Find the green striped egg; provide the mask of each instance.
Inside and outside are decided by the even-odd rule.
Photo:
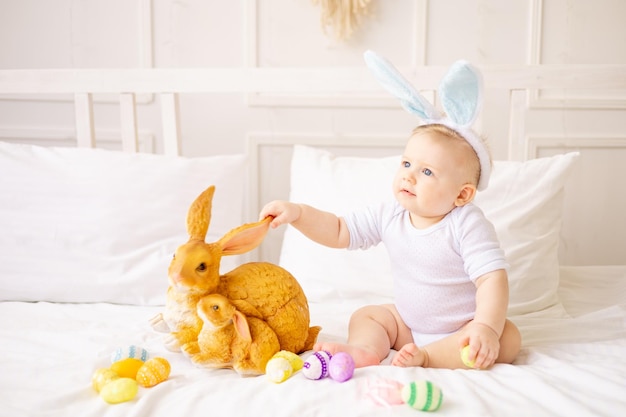
[[[404,402],[413,408],[422,411],[436,411],[441,405],[444,396],[439,388],[430,381],[422,380],[420,381],[415,381],[405,385],[402,389],[401,396]]]

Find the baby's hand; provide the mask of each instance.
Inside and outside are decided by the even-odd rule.
[[[474,361],[474,368],[481,369],[485,369],[491,367],[495,362],[499,354],[500,345],[497,333],[490,327],[484,324],[476,322],[471,322],[465,327],[463,336],[460,342],[461,348],[469,344],[468,360]]]
[[[286,201],[276,200],[265,205],[262,209],[259,216],[259,221],[269,216],[273,216],[274,218],[270,224],[270,228],[276,228],[281,225],[290,223],[297,220],[300,216],[301,212],[301,207],[297,204]]]

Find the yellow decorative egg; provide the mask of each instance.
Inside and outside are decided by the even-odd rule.
[[[106,384],[100,391],[100,396],[108,403],[115,404],[131,400],[137,395],[138,389],[137,383],[134,379],[122,377],[114,380]]]
[[[287,360],[291,365],[294,373],[298,371],[303,368],[304,360],[300,356],[292,352],[286,350],[282,350],[273,355],[273,358],[283,358]]]
[[[100,392],[103,387],[108,383],[114,380],[119,378],[119,375],[114,371],[108,368],[99,368],[93,373],[92,378],[92,385],[96,392]]]
[[[463,364],[469,368],[474,368],[475,366],[475,361],[469,359],[469,353],[470,347],[471,346],[467,345],[461,350],[461,357]]]
[[[111,365],[110,369],[117,373],[121,377],[131,378],[135,378],[138,371],[144,364],[144,362],[138,359],[132,358],[127,358],[116,362]]]
[[[265,370],[266,375],[269,380],[275,383],[281,383],[288,379],[292,375],[293,371],[293,367],[287,359],[283,357],[277,357],[275,356],[267,362]]]
[[[169,376],[171,369],[169,362],[165,358],[159,357],[155,357],[145,362],[137,372],[136,377],[137,383],[143,387],[149,388],[158,384],[166,380]]]

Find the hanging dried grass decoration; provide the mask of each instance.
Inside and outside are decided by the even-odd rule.
[[[321,5],[321,25],[325,33],[328,34],[328,27],[332,28],[332,32],[335,38],[339,40],[347,40],[358,26],[362,17],[368,14],[368,10],[371,0],[312,0],[314,5]]]

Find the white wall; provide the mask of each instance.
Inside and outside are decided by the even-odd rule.
[[[0,0],[0,68],[22,68],[258,66],[262,67],[361,66],[364,49],[375,49],[403,69],[418,65],[447,65],[461,57],[481,66],[544,64],[626,63],[626,1],[614,0],[371,0],[371,13],[351,39],[341,42],[324,34],[319,25],[320,9],[309,0]],[[492,89],[487,92],[482,129],[488,135],[495,159],[534,157],[575,149],[582,151],[585,170],[574,180],[595,191],[579,209],[591,220],[586,227],[601,229],[598,236],[615,235],[614,245],[623,246],[626,227],[623,221],[615,228],[598,219],[598,210],[606,211],[608,218],[620,219],[626,207],[624,197],[615,199],[614,187],[605,186],[612,177],[626,177],[626,143],[625,90],[601,97],[592,91],[573,97],[562,91],[542,92],[535,97],[525,119],[529,139],[539,144],[534,154],[525,155],[523,150],[508,147],[508,94]],[[417,122],[393,101],[330,97],[291,97],[225,94],[216,96],[184,95],[181,99],[183,154],[188,156],[244,152],[248,134],[341,135],[406,135]],[[0,139],[62,144],[69,142],[74,134],[73,108],[67,97],[43,101],[35,96],[28,100],[0,97]],[[116,147],[119,140],[119,116],[116,102],[105,96],[97,98],[95,112],[97,141],[104,147]],[[594,242],[579,243],[577,225],[566,225],[569,246],[583,245],[566,255],[565,263],[624,263],[621,250],[589,251]],[[159,107],[153,96],[139,96],[138,122],[145,149],[160,149]],[[610,143],[611,169],[599,187],[594,183],[599,167],[607,167],[606,143]],[[554,110],[555,105],[567,104],[569,110]],[[581,204],[578,199],[566,204]]]

